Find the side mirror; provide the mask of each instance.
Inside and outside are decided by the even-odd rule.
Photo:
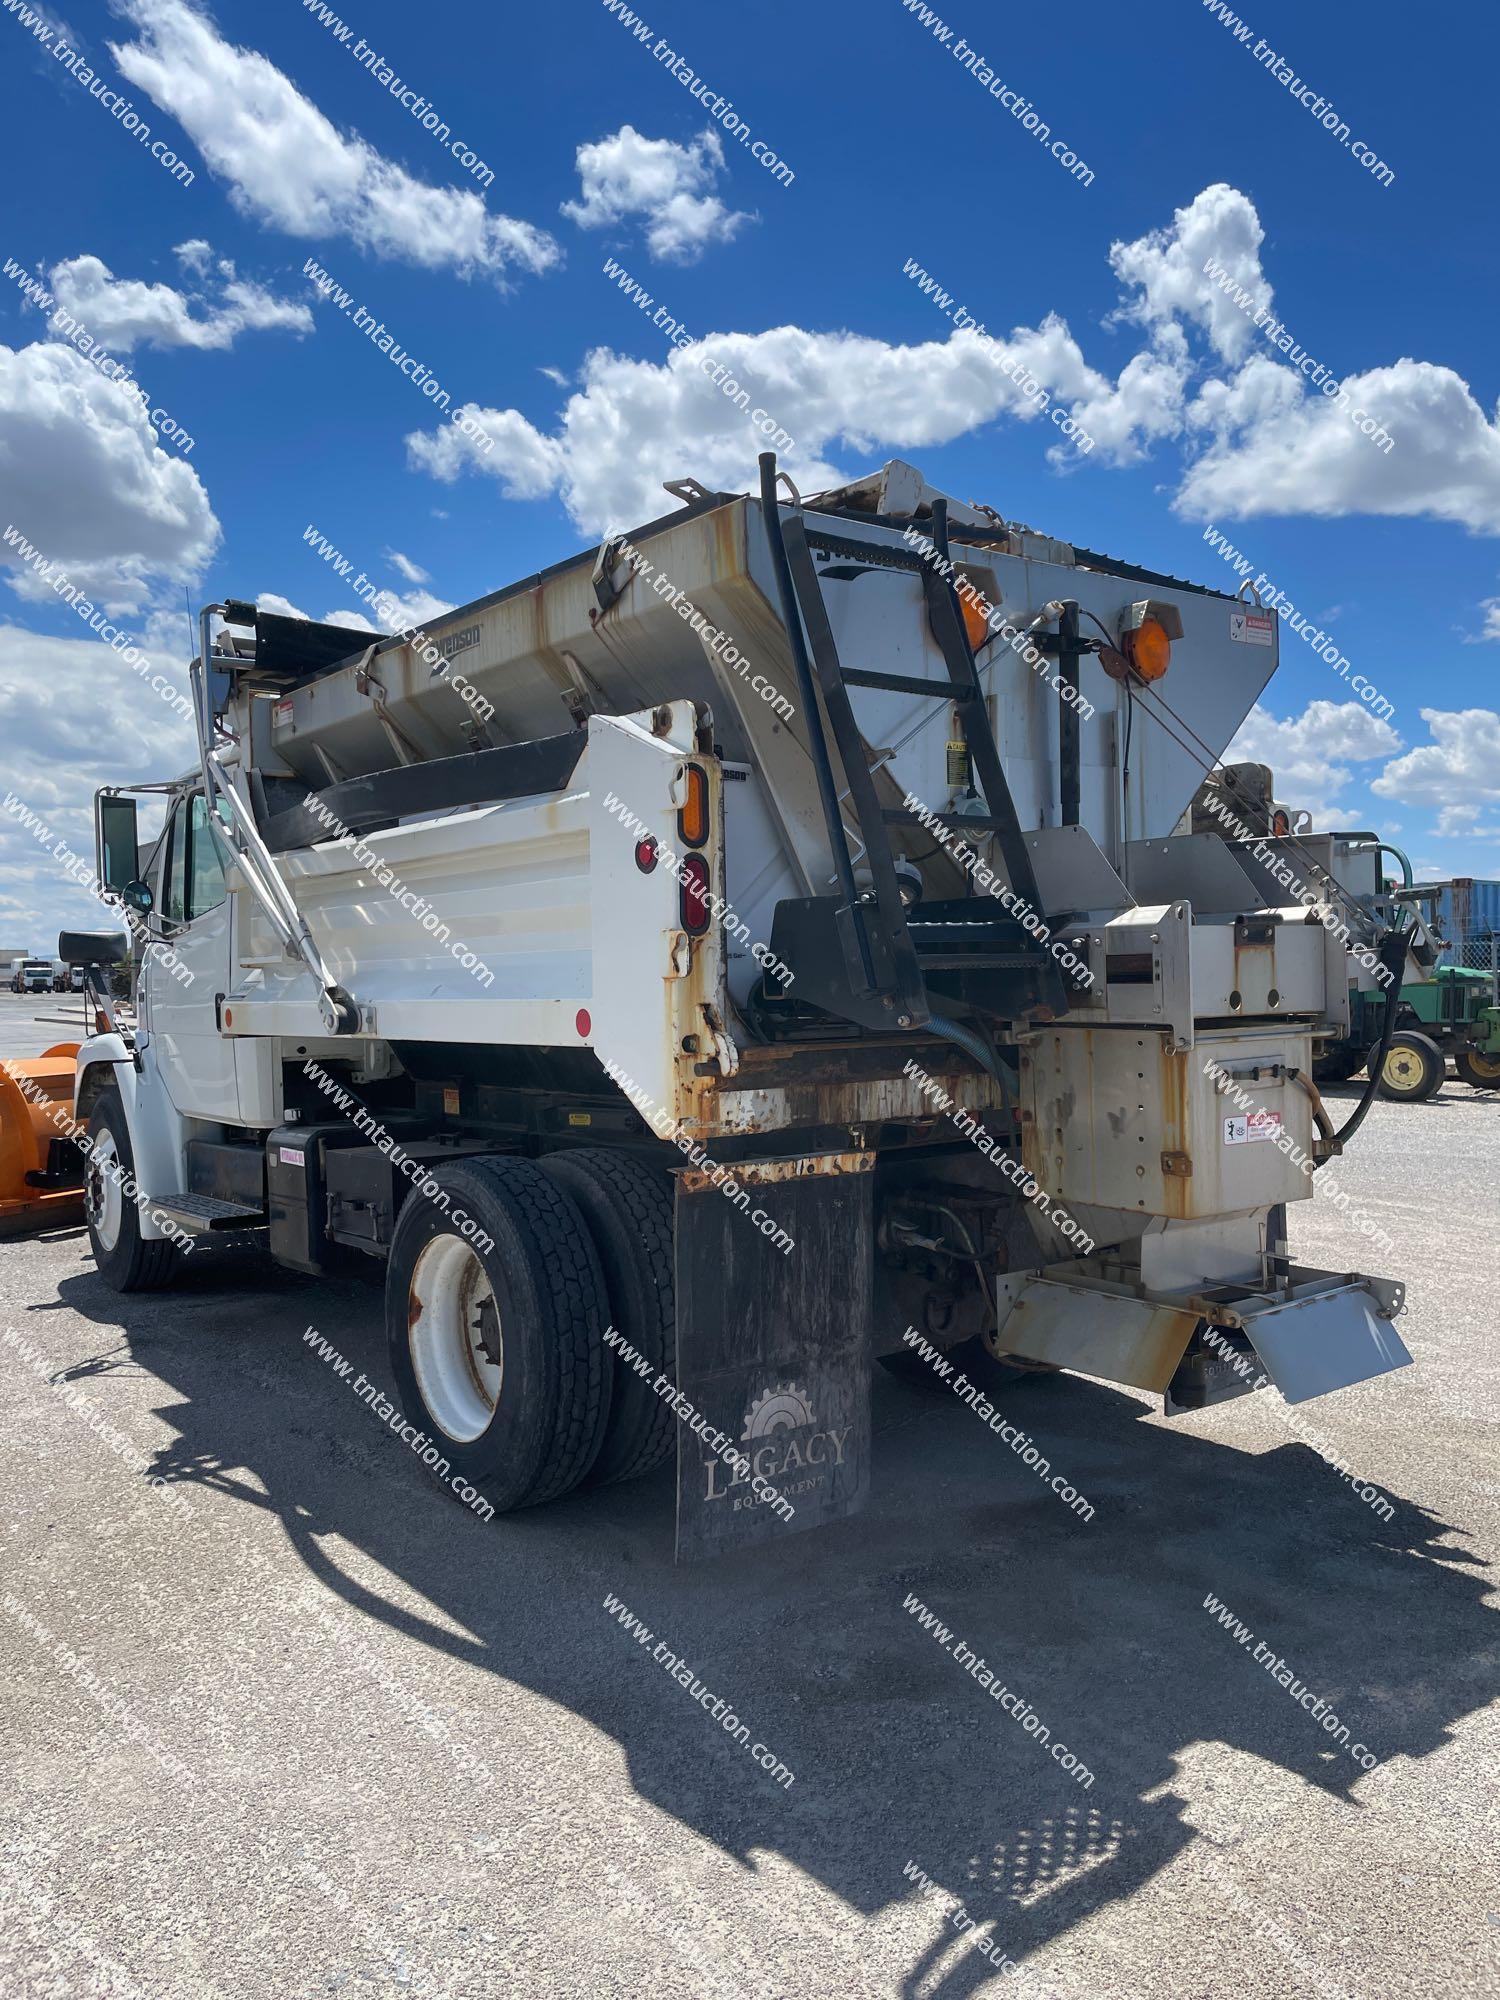
[[[127,964],[130,957],[130,940],[122,934],[95,931],[87,932],[64,930],[59,933],[58,954],[65,964],[77,971],[92,965],[113,966]]]
[[[132,879],[126,883],[120,892],[121,899],[126,908],[142,916],[149,914],[154,906],[154,895],[148,883],[139,879]]]
[[[137,805],[134,798],[100,793],[96,800],[96,832],[99,881],[105,889],[125,898],[131,885],[141,886],[137,823]]]

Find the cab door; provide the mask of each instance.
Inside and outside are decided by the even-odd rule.
[[[225,880],[227,851],[200,789],[177,800],[159,847],[152,932],[159,940],[145,954],[141,971],[142,1023],[154,1044],[159,1072],[172,1103],[182,1114],[234,1123],[240,1118],[233,1043],[219,1031],[219,1017],[231,970],[231,908]]]

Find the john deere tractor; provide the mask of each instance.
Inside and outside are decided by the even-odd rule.
[[[1404,983],[1397,1001],[1397,1022],[1378,1085],[1382,1095],[1395,1100],[1422,1101],[1434,1096],[1446,1078],[1446,1058],[1452,1055],[1459,1079],[1477,1089],[1500,1090],[1500,1008],[1492,1003],[1490,975],[1459,967],[1441,967],[1430,978]],[[1380,1038],[1385,1002],[1379,992],[1351,989],[1349,1035],[1325,1044],[1314,1069],[1321,1080],[1346,1081],[1363,1068]]]

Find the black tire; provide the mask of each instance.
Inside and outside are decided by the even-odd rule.
[[[1320,1084],[1325,1082],[1339,1084],[1348,1083],[1364,1067],[1367,1053],[1364,1049],[1343,1047],[1316,1057],[1313,1063],[1313,1080]]]
[[[100,1275],[111,1288],[121,1293],[157,1290],[171,1282],[181,1259],[176,1242],[146,1239],[141,1235],[139,1207],[120,1184],[113,1189],[119,1203],[113,1243],[106,1240],[112,1209],[103,1166],[112,1150],[121,1175],[133,1178],[133,1154],[125,1110],[117,1089],[110,1087],[99,1093],[88,1123],[89,1146],[84,1168],[84,1206],[91,1248]]]
[[[589,1472],[605,1432],[611,1383],[602,1334],[608,1319],[603,1275],[584,1221],[567,1193],[530,1162],[503,1156],[473,1156],[435,1171],[438,1198],[414,1190],[405,1200],[394,1231],[386,1278],[386,1314],[390,1361],[403,1411],[448,1461],[431,1468],[441,1484],[460,1474],[499,1513],[557,1498]],[[461,1287],[474,1264],[494,1303],[493,1323],[485,1324],[483,1298],[472,1315],[498,1351],[499,1380],[487,1419],[480,1365],[469,1364],[470,1394],[444,1400],[440,1385],[438,1314],[412,1310],[412,1279],[425,1253],[432,1252],[432,1283],[452,1284],[462,1325],[470,1325]],[[454,1226],[458,1210],[491,1242],[488,1250]],[[413,1341],[420,1341],[436,1409],[420,1378]],[[453,1361],[445,1379],[458,1380],[458,1363]],[[469,1422],[457,1422],[455,1409],[466,1411]]]
[[[1393,1036],[1382,1066],[1378,1088],[1381,1095],[1394,1101],[1409,1102],[1426,1101],[1436,1094],[1446,1079],[1446,1064],[1441,1051],[1428,1037],[1413,1030],[1400,1028]]]
[[[1459,1079],[1476,1089],[1500,1090],[1500,1059],[1462,1047],[1453,1053]]]
[[[648,1364],[652,1373],[644,1377],[611,1347],[604,1348],[614,1377],[610,1412],[603,1442],[587,1483],[593,1485],[640,1477],[661,1463],[673,1449],[676,1418],[654,1385],[660,1372],[675,1384],[674,1207],[669,1177],[626,1157],[604,1149],[588,1148],[549,1156],[542,1168],[571,1195],[588,1226],[603,1269],[611,1324]]]

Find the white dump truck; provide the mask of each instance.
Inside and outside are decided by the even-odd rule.
[[[498,1511],[646,1470],[677,1449],[679,1551],[696,1554],[809,1527],[857,1508],[868,1487],[871,1363],[959,1355],[970,1380],[1003,1385],[1042,1365],[1162,1393],[1168,1411],[1199,1408],[1267,1376],[1294,1402],[1405,1364],[1397,1282],[1292,1262],[1283,1217],[1340,1142],[1311,1078],[1311,1042],[1346,1018],[1349,933],[1400,963],[1403,946],[1367,842],[1173,831],[1276,667],[1277,620],[1255,605],[1056,540],[936,491],[903,462],[804,501],[765,458],[758,496],[673,483],[674,511],[441,617],[429,634],[377,640],[230,601],[204,610],[194,678],[202,756],[166,793],[167,828],[145,857],[128,787],[98,796],[98,873],[143,930],[132,1031],[107,1023],[78,1053],[75,1113],[88,1124],[85,1207],[99,1271],[121,1290],[163,1284],[182,1260],[174,1233],[244,1231],[277,1262],[315,1277],[383,1259],[390,1361],[407,1418]],[[65,933],[105,1010],[102,936]],[[1317,888],[1287,895],[1280,860]]]

